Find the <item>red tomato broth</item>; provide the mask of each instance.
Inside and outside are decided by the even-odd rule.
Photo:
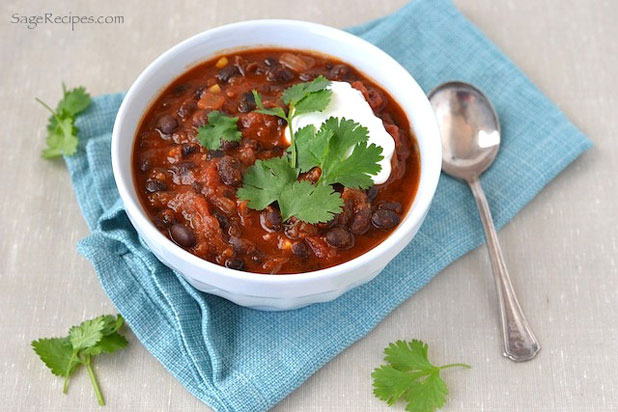
[[[137,131],[133,152],[133,176],[140,202],[155,225],[166,236],[195,255],[221,265],[252,272],[286,274],[307,272],[333,266],[354,259],[378,245],[397,228],[379,229],[370,222],[366,233],[353,235],[354,245],[349,248],[334,247],[327,242],[327,234],[336,226],[348,231],[357,214],[363,214],[360,222],[365,222],[368,211],[357,212],[368,207],[372,218],[379,209],[391,209],[402,219],[410,208],[417,190],[420,174],[420,155],[407,118],[402,109],[386,91],[352,67],[334,58],[305,51],[282,49],[258,49],[241,51],[220,56],[195,66],[172,82],[157,98],[145,114]],[[283,106],[279,99],[283,90],[294,84],[311,80],[320,74],[331,80],[347,81],[362,92],[395,141],[396,151],[392,161],[393,169],[387,182],[365,191],[355,191],[335,185],[336,191],[344,191],[345,211],[328,224],[313,225],[290,221],[272,225],[277,220],[278,210],[272,206],[266,211],[252,210],[236,198],[239,172],[243,172],[257,160],[283,156],[288,145],[283,138],[286,122],[277,118],[252,112],[256,105],[250,95],[253,88],[259,92],[266,107]],[[210,151],[200,145],[196,137],[198,127],[207,123],[207,114],[214,109],[239,118],[238,127],[243,136],[240,143],[224,143],[220,150]],[[229,61],[224,67],[216,67],[222,56]],[[372,202],[362,201],[368,196],[376,195]],[[182,224],[191,231],[178,230]]]

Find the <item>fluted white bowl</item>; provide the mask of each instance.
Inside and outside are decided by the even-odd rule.
[[[288,20],[257,20],[231,24],[208,30],[182,42],[165,52],[148,66],[131,86],[121,105],[114,125],[112,141],[112,157],[114,177],[128,216],[135,228],[159,260],[182,275],[191,285],[204,292],[221,296],[240,305],[263,310],[286,310],[335,299],[345,292],[374,278],[412,239],[420,227],[428,211],[437,186],[441,165],[441,147],[438,129],[431,106],[424,92],[408,72],[390,56],[373,45],[353,35],[337,29],[313,23]],[[163,89],[191,66],[233,49],[259,48],[269,46],[309,50],[333,56],[353,66],[386,89],[405,111],[417,140],[421,158],[420,181],[414,201],[401,223],[385,241],[359,257],[336,266],[316,271],[296,274],[273,275],[236,271],[207,261],[195,256],[173,243],[155,227],[140,204],[132,176],[132,150],[137,129],[144,114]]]

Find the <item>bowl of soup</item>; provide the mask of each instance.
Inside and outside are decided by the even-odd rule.
[[[440,172],[441,154],[439,134],[431,107],[422,89],[402,66],[376,46],[346,32],[313,23],[283,20],[260,20],[231,24],[203,32],[171,48],[149,65],[132,85],[122,103],[113,129],[112,156],[114,175],[126,212],[135,228],[157,258],[199,290],[224,297],[240,305],[266,310],[284,310],[332,300],[354,287],[370,281],[408,244],[420,227],[433,198]]]

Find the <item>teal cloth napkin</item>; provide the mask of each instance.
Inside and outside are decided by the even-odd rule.
[[[263,411],[273,406],[328,361],[371,330],[391,311],[417,291],[446,266],[484,241],[481,224],[469,189],[463,184],[445,176],[441,177],[433,205],[422,228],[408,247],[374,280],[349,292],[332,302],[287,312],[271,313],[245,309],[223,299],[196,291],[177,274],[160,263],[140,240],[126,216],[113,180],[110,157],[110,142],[113,123],[123,94],[96,97],[91,107],[76,121],[80,131],[80,146],[77,155],[66,159],[79,203],[92,233],[80,242],[78,248],[93,264],[106,292],[144,346],[194,395],[217,411]],[[486,92],[498,111],[502,125],[503,145],[495,163],[482,180],[497,226],[502,227],[554,177],[591,144],[565,117],[483,34],[462,16],[448,0],[416,0],[392,15],[350,30],[381,48],[398,60],[427,91],[442,82],[457,79],[473,83]]]

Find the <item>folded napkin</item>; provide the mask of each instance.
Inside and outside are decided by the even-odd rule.
[[[92,233],[80,242],[78,248],[93,264],[106,292],[144,346],[194,395],[217,411],[261,411],[272,407],[333,357],[374,328],[384,317],[423,286],[443,268],[484,241],[481,224],[469,189],[463,184],[445,176],[441,177],[435,199],[424,224],[410,245],[374,280],[349,292],[332,302],[285,312],[261,312],[240,307],[221,298],[196,291],[177,274],[159,262],[141,241],[126,216],[113,180],[110,157],[110,141],[113,122],[123,94],[98,96],[86,113],[79,116],[80,146],[77,154],[66,159],[82,211]],[[463,80],[479,86],[493,102],[501,118],[503,145],[495,163],[482,180],[497,226],[502,227],[555,176],[591,144],[565,117],[487,38],[458,12],[448,0],[416,0],[391,16],[349,30],[381,48],[398,60],[415,78],[426,91],[447,80]]]

